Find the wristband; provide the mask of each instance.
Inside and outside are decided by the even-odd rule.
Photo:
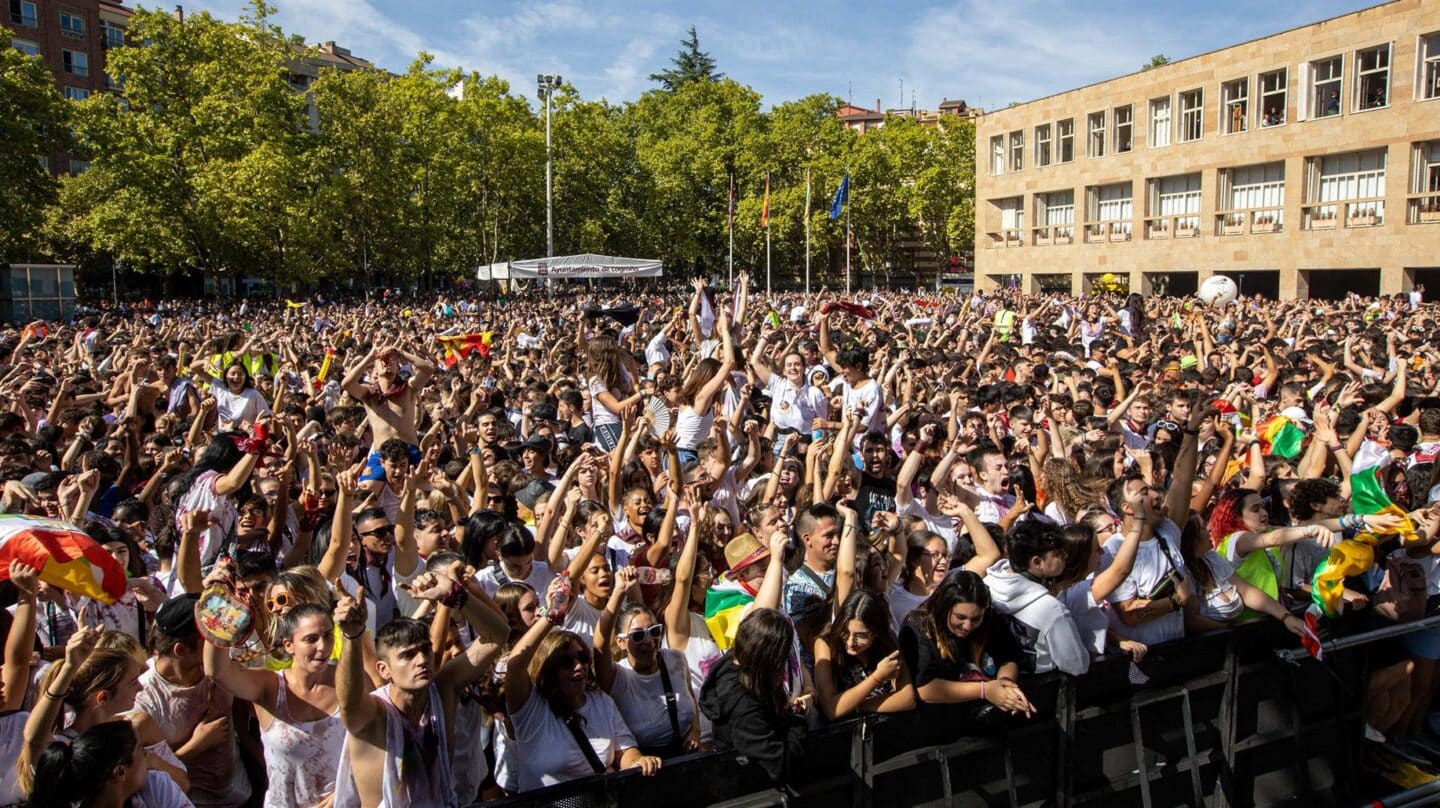
[[[347,639],[352,640],[352,641],[357,639],[365,633],[365,629],[362,629],[354,635],[346,634],[342,629],[342,636]]]
[[[927,441],[917,441],[914,447],[915,452],[923,454],[930,448],[930,444]]]
[[[453,587],[451,593],[441,600],[441,604],[453,609],[461,607],[468,599],[469,595],[468,591],[457,581],[453,583]]]
[[[55,701],[59,702],[63,702],[65,694],[59,695],[54,694],[47,690],[45,690],[43,694]]]

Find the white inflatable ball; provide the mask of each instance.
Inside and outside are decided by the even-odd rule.
[[[1197,298],[1210,307],[1223,307],[1235,301],[1238,296],[1238,288],[1236,284],[1231,278],[1220,275],[1215,275],[1204,281],[1200,286],[1196,294]]]

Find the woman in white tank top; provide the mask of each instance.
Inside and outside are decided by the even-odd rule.
[[[722,339],[722,359],[707,358],[701,360],[687,378],[680,392],[680,405],[676,420],[676,444],[682,460],[696,460],[696,448],[709,437],[714,421],[713,407],[717,396],[723,391],[736,365],[735,353],[727,311],[723,306],[720,310],[716,329]]]
[[[329,664],[335,637],[334,625],[329,610],[318,604],[297,605],[283,615],[277,636],[295,664],[281,672],[245,669],[230,659],[227,651],[205,643],[204,658],[205,672],[235,697],[252,702],[259,721],[269,784],[265,801],[267,808],[294,805],[315,805],[334,791],[346,730],[341,720],[335,684],[335,668]]]

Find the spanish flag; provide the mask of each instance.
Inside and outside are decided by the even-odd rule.
[[[0,579],[8,578],[10,562],[18,560],[39,571],[40,580],[68,592],[111,604],[124,595],[126,588],[126,572],[113,557],[85,533],[66,522],[4,513],[0,518]]]
[[[492,331],[452,336],[443,336],[437,337],[445,351],[444,362],[447,367],[452,367],[465,357],[477,352],[482,356],[489,356],[493,335]]]
[[[704,620],[714,640],[721,650],[728,650],[733,644],[746,608],[755,600],[754,595],[747,590],[742,583],[735,581],[723,580],[707,591],[705,605]]]
[[[1305,436],[1304,432],[1287,417],[1283,415],[1276,415],[1262,423],[1257,430],[1264,454],[1293,459],[1299,456]]]

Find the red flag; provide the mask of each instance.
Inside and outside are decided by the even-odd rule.
[[[478,352],[482,356],[489,356],[492,332],[483,332],[454,336],[442,336],[437,338],[444,349],[444,362],[447,367],[452,367],[459,362],[461,358]]]
[[[765,179],[765,188],[762,211],[761,222],[762,228],[768,228],[769,216],[769,205],[770,187],[769,176],[767,172]]]

